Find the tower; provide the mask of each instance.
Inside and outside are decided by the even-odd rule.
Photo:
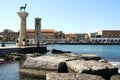
[[[26,12],[18,12],[18,14],[21,20],[20,23],[20,30],[19,37],[22,39],[20,40],[26,39],[26,19],[29,14]]]
[[[26,40],[26,19],[29,14],[26,12],[25,11],[26,5],[28,4],[25,4],[25,6],[20,7],[20,12],[17,12],[17,13],[20,18],[20,25],[19,38],[19,43],[22,43],[24,41],[22,40]],[[24,11],[21,10],[24,9]],[[23,45],[24,44],[22,44],[22,45]]]
[[[35,41],[37,45],[38,46],[39,46],[41,34],[41,18],[35,18]]]

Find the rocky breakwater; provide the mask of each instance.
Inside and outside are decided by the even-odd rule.
[[[53,56],[48,56],[32,57],[34,58],[30,57],[27,57],[27,58],[24,63],[22,67],[21,67],[19,71],[20,71],[20,74],[34,77],[43,77],[45,78],[46,76],[46,80],[59,80],[57,79],[62,80],[105,80],[103,79],[108,80],[110,80],[111,76],[118,74],[118,68],[106,62],[102,62],[98,61],[100,58],[99,56],[91,54],[77,55],[79,56],[75,55],[72,55],[72,53],[69,54],[68,52],[67,56],[66,53],[62,53],[65,54],[66,55]]]
[[[84,54],[80,54],[78,57],[83,59],[86,60],[97,60],[97,61],[101,59],[101,57],[97,55],[93,54],[89,54],[88,53]]]
[[[91,60],[88,61],[84,60],[72,60],[74,61],[70,61],[66,63],[69,70],[70,71],[77,73],[81,73],[92,74],[101,76],[106,79],[109,80],[111,79],[109,78],[113,75],[118,74],[118,68],[117,68],[112,65],[108,63],[102,62]]]
[[[46,80],[106,80],[100,76],[88,74],[82,74],[68,73],[48,73],[46,76]]]
[[[65,73],[68,72],[67,66],[66,65],[66,61],[71,59],[71,57],[67,58],[69,57],[60,57],[46,56],[42,56],[38,57],[34,57],[36,58],[29,57],[26,59],[21,69],[19,70],[20,74],[27,75],[28,76],[41,77],[45,77],[47,73],[56,72],[61,72]]]

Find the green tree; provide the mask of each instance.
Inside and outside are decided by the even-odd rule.
[[[61,31],[59,31],[59,35],[60,39],[63,38],[63,34],[65,34]]]
[[[57,30],[54,34],[54,38],[57,39],[58,39],[58,32]]]
[[[5,41],[9,41],[10,39],[10,33],[14,32],[13,31],[9,29],[4,29],[3,33],[2,31],[3,35],[3,40]]]
[[[16,36],[12,36],[11,38],[10,36],[10,41],[14,41],[18,38]]]
[[[54,34],[55,39],[60,39],[65,38],[65,33],[64,33],[61,31],[56,31]]]

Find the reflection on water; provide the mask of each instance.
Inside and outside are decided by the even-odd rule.
[[[20,74],[19,80],[46,80],[46,79],[34,78],[34,77],[22,76]]]
[[[0,80],[44,80],[46,79],[35,78],[27,76],[23,76],[19,74],[19,67],[21,66],[21,62],[15,61],[17,62],[9,62],[1,64],[0,65]],[[19,63],[20,63],[20,64],[19,65]]]

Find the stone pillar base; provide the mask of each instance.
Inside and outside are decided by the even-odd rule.
[[[22,46],[24,45],[20,42],[18,42],[17,41],[16,46]]]
[[[29,46],[29,43],[25,43],[23,44],[22,42],[18,42],[17,41],[16,46]]]

